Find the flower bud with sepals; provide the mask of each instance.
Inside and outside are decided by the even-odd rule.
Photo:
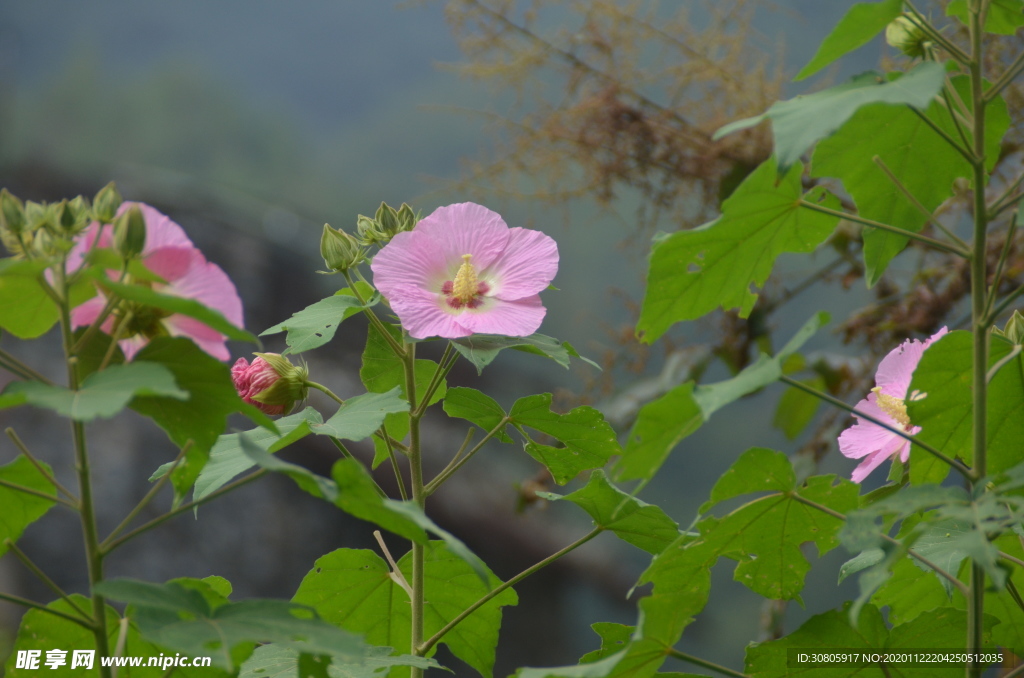
[[[905,15],[897,18],[886,26],[885,36],[887,44],[898,49],[907,56],[914,58],[922,58],[927,56],[933,45],[923,30]]]
[[[1015,310],[1013,314],[1004,327],[1003,334],[1009,340],[1016,345],[1020,345],[1024,344],[1024,316],[1019,310]]]
[[[325,223],[321,240],[320,251],[327,267],[336,272],[344,272],[362,262],[365,258],[365,253],[362,249],[358,240],[344,231],[330,227]]]
[[[146,237],[146,224],[144,215],[138,205],[133,205],[128,210],[116,217],[113,223],[113,246],[115,251],[127,260],[138,257],[145,247]]]
[[[24,243],[21,237],[26,228],[26,220],[24,206],[20,200],[5,189],[0,192],[0,241],[9,252],[15,255],[22,255],[24,250]]]
[[[93,215],[96,221],[106,224],[112,223],[117,214],[117,212],[123,201],[123,198],[117,189],[115,182],[110,182],[95,195],[93,206]]]
[[[257,357],[250,365],[245,358],[239,358],[231,369],[233,382],[240,397],[246,402],[255,406],[266,414],[275,415],[284,414],[292,408],[296,402],[304,400],[308,393],[307,379],[309,371],[304,367],[293,365],[287,358],[275,353],[254,353]]]

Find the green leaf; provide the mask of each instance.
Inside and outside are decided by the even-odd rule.
[[[789,387],[783,394],[779,400],[773,422],[774,426],[782,431],[789,440],[793,440],[801,434],[814,418],[822,402],[820,399],[795,387]],[[800,382],[819,391],[825,391],[826,387],[825,379],[819,375]]]
[[[751,287],[764,285],[778,256],[784,252],[811,252],[830,235],[838,222],[838,218],[799,207],[801,198],[836,210],[839,201],[818,187],[804,197],[801,182],[802,167],[798,163],[779,180],[772,160],[767,160],[754,170],[722,205],[722,215],[716,220],[696,229],[673,233],[656,244],[651,255],[647,287],[636,332],[646,344],[655,341],[674,323],[698,318],[720,307],[726,310],[737,308],[742,318],[749,315],[757,299]]]
[[[915,618],[923,612],[947,606],[950,602],[937,576],[923,574],[920,568],[915,565],[909,556],[898,561],[892,568],[892,574],[873,596],[872,601],[879,606],[889,606],[889,621],[894,624],[902,624]]]
[[[1024,2],[1020,0],[993,0],[989,3],[984,28],[985,32],[1003,35],[1014,35],[1024,23]],[[966,26],[970,24],[968,4],[966,0],[953,0],[946,6],[946,15],[958,17]]]
[[[408,595],[391,577],[387,563],[370,551],[364,550],[339,549],[318,559],[299,587],[293,600],[313,607],[327,620],[351,632],[364,634],[367,643],[395,647],[401,652],[408,652],[410,639],[410,609]],[[501,582],[492,574],[488,575],[489,584],[485,585],[466,562],[446,549],[442,542],[429,542],[425,554],[425,596],[424,633],[428,638]],[[501,606],[517,604],[517,597],[512,589],[507,589],[482,606],[450,631],[443,640],[455,656],[464,661],[487,678],[491,678],[501,618]],[[406,553],[397,563],[407,581],[411,580],[411,553]],[[392,671],[393,678],[402,675]]]
[[[123,299],[166,311],[194,318],[231,339],[259,344],[259,340],[252,334],[242,328],[237,327],[227,320],[221,312],[208,307],[193,299],[158,292],[148,287],[115,282],[107,279],[102,270],[94,270],[92,275],[100,285]]]
[[[922,428],[917,437],[948,455],[958,457],[970,465],[973,461],[972,447],[973,411],[972,389],[973,337],[968,331],[952,331],[930,346],[915,370],[909,391],[927,395],[906,403],[911,423]],[[996,474],[1020,463],[1020,442],[1024,437],[1024,359],[1019,355],[996,373],[989,385],[987,421],[988,430],[987,457],[989,473]],[[940,482],[948,473],[948,466],[916,446],[911,446],[911,482]],[[990,346],[990,367],[1008,355],[1012,348],[1003,342],[993,341]]]
[[[292,315],[289,319],[262,332],[259,336],[265,336],[287,331],[285,340],[288,347],[283,354],[297,354],[319,347],[329,342],[334,336],[341,322],[366,308],[373,306],[380,298],[376,297],[364,306],[353,295],[340,293],[315,303]]]
[[[468,337],[451,340],[451,345],[477,368],[478,374],[482,374],[483,369],[495,359],[500,351],[509,348],[550,358],[560,365],[568,369],[571,356],[580,359],[595,367],[599,367],[596,363],[580,355],[571,344],[540,334],[535,334],[525,337],[513,337],[498,335],[475,334]]]
[[[71,670],[74,650],[96,650],[96,641],[93,632],[74,623],[40,610],[33,609],[24,613],[14,646],[4,668],[4,675],[14,678],[34,678],[47,673],[80,677],[100,676],[99,659],[94,657],[92,671],[81,667]],[[125,635],[123,656],[144,657],[158,657],[163,651],[142,638],[134,625],[130,624]],[[106,606],[107,628],[109,632],[108,648],[116,648],[120,629],[120,616],[114,608]],[[178,668],[182,678],[229,678],[226,673],[210,667],[196,669]],[[123,678],[150,678],[162,672],[158,669],[126,666],[118,668],[118,677]],[[38,669],[20,668],[16,667],[18,651],[34,651],[41,651]],[[66,650],[65,660],[66,664],[55,669],[48,668],[45,664],[47,652],[55,649]],[[48,604],[46,608],[70,614],[77,614],[72,606],[63,599]],[[91,600],[79,594],[71,594],[70,599],[82,610],[91,612]]]
[[[408,412],[409,404],[399,395],[400,389],[396,387],[384,393],[369,393],[348,399],[329,419],[321,424],[311,422],[310,429],[314,434],[327,435],[353,441],[359,441],[369,437],[378,430],[388,413]]]
[[[443,408],[448,416],[467,420],[478,426],[486,432],[490,432],[506,420],[506,414],[499,404],[492,398],[475,389],[463,387],[448,389],[444,402]],[[512,439],[505,433],[504,428],[493,436],[504,443],[511,443]]]
[[[17,490],[5,485],[0,485],[0,556],[7,552],[6,539],[16,543],[26,528],[45,514],[57,502]],[[13,461],[0,467],[0,480],[48,494],[56,495],[55,488],[24,455],[20,455]],[[40,462],[47,472],[52,474],[51,469],[45,463]]]
[[[357,661],[363,657],[364,647],[358,636],[346,632],[323,620],[308,607],[287,601],[253,599],[235,603],[228,602],[214,607],[198,592],[175,582],[156,584],[130,579],[113,579],[96,584],[93,590],[111,599],[131,604],[134,608],[136,624],[144,637],[159,645],[194,656],[210,656],[214,665],[231,671],[247,658],[255,643],[273,643],[305,653],[338,656]]]
[[[864,45],[885,29],[888,24],[900,15],[902,8],[902,0],[885,0],[877,3],[859,3],[851,7],[829,35],[825,39],[812,59],[795,77],[794,81],[802,80],[816,73],[842,56]]]
[[[593,519],[596,527],[612,531],[620,538],[654,555],[658,554],[679,537],[679,526],[659,507],[645,503],[611,485],[601,469],[592,472],[589,482],[586,486],[566,496],[550,495],[546,496],[569,501],[583,508]]]
[[[590,625],[601,639],[601,649],[585,654],[580,660],[580,664],[590,663],[617,653],[624,649],[629,644],[636,626],[626,625],[608,622],[598,622]]]
[[[210,452],[209,459],[196,480],[193,499],[200,500],[222,487],[238,475],[256,464],[242,449],[241,436],[245,436],[250,444],[254,445],[267,452],[273,453],[310,434],[309,424],[318,424],[322,422],[320,414],[310,406],[300,412],[276,420],[277,433],[264,428],[253,429],[242,433],[225,434],[220,436]],[[163,474],[155,474],[151,481]]]
[[[103,371],[94,373],[85,378],[77,391],[41,383],[24,381],[12,382],[4,391],[4,395],[23,395],[27,403],[44,408],[52,409],[62,416],[81,421],[90,421],[98,417],[112,417],[124,409],[135,396],[148,396],[163,397],[179,400],[188,400],[189,393],[178,388],[175,383],[174,375],[163,365],[139,360],[125,365],[112,365]]]
[[[408,399],[403,362],[392,350],[386,340],[374,325],[368,331],[367,342],[362,357],[362,365],[360,371],[360,378],[368,391],[382,393],[397,387],[401,389],[402,397]],[[414,368],[416,385],[417,399],[422,396],[439,366],[434,361],[423,359],[416,359]],[[444,397],[447,387],[446,381],[442,380],[440,385],[432,396],[428,405],[432,405]],[[402,342],[401,328],[391,325],[384,325],[391,336],[398,343]]]
[[[944,83],[945,70],[942,64],[933,62],[921,62],[901,78],[890,81],[880,74],[873,72],[863,73],[840,85],[812,94],[774,103],[763,115],[730,123],[713,134],[716,139],[733,132],[751,127],[768,118],[772,121],[774,145],[779,173],[786,173],[814,143],[827,137],[843,126],[859,108],[876,103],[907,105],[923,110],[927,108]]]
[[[773,599],[793,599],[798,597],[810,566],[800,549],[803,543],[814,541],[820,556],[839,544],[838,535],[844,522],[799,500],[801,498],[840,513],[849,512],[857,506],[859,486],[842,478],[834,485],[835,475],[814,476],[798,487],[792,466],[784,454],[763,448],[753,448],[743,453],[735,463],[718,481],[712,491],[710,500],[701,507],[702,512],[722,501],[753,492],[773,492],[768,495],[751,501],[722,518],[698,523],[702,539],[715,553],[739,560],[733,578],[761,595]]]
[[[927,219],[893,182],[874,160],[876,156],[927,210],[932,211],[953,195],[953,184],[956,179],[972,177],[972,166],[918,115],[905,107],[877,104],[861,109],[833,135],[819,143],[813,155],[812,176],[839,178],[853,199],[861,216],[913,232],[920,232]],[[868,286],[874,285],[884,272],[888,264],[905,246],[908,240],[905,236],[879,229],[866,228],[863,233]],[[991,170],[1000,155],[1000,142],[1010,123],[1005,103],[997,98],[986,109],[986,166]],[[953,139],[960,139],[956,124],[943,105],[933,101],[924,111],[924,115]],[[964,76],[953,79],[953,84],[963,101],[970,101],[969,79]]]
[[[678,443],[696,430],[720,408],[777,380],[783,373],[782,366],[818,329],[829,321],[828,313],[818,313],[806,322],[774,358],[762,354],[756,362],[743,370],[732,379],[708,385],[694,386],[692,382],[684,383],[641,408],[627,440],[626,448],[614,469],[616,480],[651,479]]]
[[[339,491],[335,482],[300,466],[286,462],[267,452],[249,440],[245,434],[240,434],[239,441],[243,453],[247,455],[257,465],[265,469],[286,475],[292,478],[302,490],[318,498],[334,503],[338,499]]]
[[[31,339],[44,335],[59,319],[59,309],[44,289],[39,279],[46,267],[43,262],[29,261],[8,258],[0,260],[0,308],[4,309],[0,316],[0,327],[21,339]]]
[[[584,470],[602,467],[611,456],[621,452],[615,433],[599,411],[587,406],[578,407],[565,414],[559,414],[550,410],[552,394],[541,394],[522,398],[516,401],[509,414],[510,421],[519,428],[528,427],[546,434],[563,443],[566,447],[558,448],[538,444],[532,441],[527,443],[525,450],[539,462],[546,466],[557,483],[564,484]]]
[[[444,668],[434,660],[410,655],[391,656],[391,647],[372,647],[367,649],[366,655],[357,663],[340,663],[337,657],[327,668],[327,675],[331,678],[381,678],[383,670],[396,666],[413,666],[424,669],[433,668]],[[258,647],[242,666],[238,678],[294,678],[299,675],[299,652],[288,648],[272,644]]]
[[[251,405],[242,401],[233,386],[229,368],[197,347],[191,340],[185,338],[159,337],[149,342],[136,356],[134,360],[160,364],[170,370],[178,387],[189,394],[188,401],[164,396],[138,396],[129,404],[132,409],[154,420],[180,449],[192,440],[192,447],[172,475],[172,483],[177,498],[183,497],[192,486],[208,459],[209,452],[226,426],[228,415],[239,411],[256,423],[274,430],[275,426],[267,416]]]

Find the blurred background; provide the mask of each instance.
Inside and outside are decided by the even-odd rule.
[[[818,309],[850,310],[870,298],[862,282],[825,288],[801,282],[845,272],[826,255],[782,260],[773,294],[793,301],[753,327],[726,314],[680,329],[651,349],[631,338],[652,233],[697,225],[713,217],[718,199],[771,151],[763,129],[712,145],[709,134],[729,120],[761,112],[776,99],[808,90],[788,82],[852,1],[702,2],[520,2],[341,0],[174,0],[170,2],[10,0],[0,4],[0,183],[24,200],[55,200],[94,193],[112,179],[126,198],[151,203],[180,222],[207,257],[227,270],[244,298],[247,327],[257,333],[342,286],[336,278],[316,275],[321,225],[354,230],[357,214],[372,215],[382,200],[430,213],[436,206],[473,199],[501,212],[509,224],[539,228],[558,240],[562,262],[543,329],[603,364],[603,373],[581,364],[566,373],[539,357],[506,352],[480,377],[461,364],[448,383],[482,388],[507,406],[523,395],[553,391],[560,405],[595,404],[625,433],[639,404],[688,375],[719,380],[791,333]],[[302,493],[285,478],[268,478],[136,540],[109,560],[108,573],[157,581],[178,576],[222,575],[234,583],[235,597],[290,596],[318,556],[341,546],[377,549],[368,527]],[[626,596],[645,564],[644,554],[606,535],[519,586],[520,606],[506,609],[496,676],[520,666],[573,663],[598,645],[590,622],[635,623],[635,600]],[[529,487],[555,488],[518,446],[493,446],[468,465],[463,479],[438,494],[431,512],[506,579],[582,534],[590,521],[573,508],[530,501]],[[753,444],[791,451],[818,435],[812,430],[791,442],[773,422],[780,389],[732,405],[681,446],[642,496],[688,526],[717,476]],[[739,669],[745,643],[796,625],[852,593],[834,582],[845,553],[832,553],[821,565],[809,550],[814,565],[804,597],[806,607],[769,605],[732,580],[732,564],[719,563],[708,608],[686,632],[681,648]],[[90,427],[105,532],[145,493],[149,474],[175,452],[161,432],[128,414]],[[26,550],[69,590],[84,590],[76,520],[56,509],[26,534]],[[314,378],[344,396],[356,395],[364,328],[353,318],[331,344],[306,355]],[[38,411],[0,411],[0,426],[13,426],[36,453],[70,479],[70,441]],[[44,600],[50,596],[11,556],[0,562],[3,589]],[[812,88],[874,66],[884,49],[877,40],[823,75]],[[465,433],[438,411],[429,435],[440,466]],[[335,452],[313,440],[284,453],[289,459],[326,473]],[[826,330],[806,350],[842,366],[855,352]],[[822,471],[848,474],[854,465],[819,440],[812,456]],[[5,347],[53,373],[44,344],[35,348],[4,338]],[[6,609],[0,635],[12,639],[20,613]],[[472,672],[442,654],[438,658],[461,676]],[[282,350],[281,335],[269,337],[264,350]],[[3,437],[0,461],[17,454]],[[236,358],[253,349],[236,344]]]

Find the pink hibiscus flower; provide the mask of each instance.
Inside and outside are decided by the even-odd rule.
[[[241,326],[243,322],[241,300],[234,285],[222,269],[207,260],[188,238],[180,226],[152,207],[141,203],[123,203],[118,214],[137,204],[141,210],[146,222],[146,241],[140,257],[142,264],[168,282],[152,284],[153,289],[161,293],[194,299],[208,307],[220,311],[230,323]],[[121,328],[119,344],[128,361],[155,336],[183,336],[192,339],[201,349],[220,360],[228,360],[230,355],[225,344],[226,337],[198,320],[178,314],[167,314],[162,310],[131,305],[132,314],[125,328]],[[112,227],[104,227],[97,240],[100,224],[94,222],[79,236],[75,246],[68,254],[68,269],[72,271],[81,266],[87,252],[94,247],[111,248],[113,240]],[[97,296],[72,309],[72,327],[88,326],[99,316],[107,301],[101,291]],[[114,323],[125,316],[126,308],[119,308],[103,322],[101,329],[109,334],[113,332]]]
[[[913,373],[927,348],[947,333],[945,326],[926,341],[908,340],[889,353],[879,364],[876,374],[876,386],[867,397],[857,404],[856,409],[912,436],[920,431],[920,427],[912,425],[907,414],[906,402]],[[898,455],[902,462],[909,461],[910,441],[872,422],[857,417],[857,423],[843,432],[838,439],[840,452],[850,458],[864,458],[852,474],[852,481],[860,482],[885,461]]]
[[[497,213],[475,203],[461,203],[440,208],[419,222],[413,230],[397,234],[374,258],[371,266],[375,283],[412,337],[420,339],[433,336],[456,338],[478,333],[523,336],[533,334],[539,327],[546,312],[539,295],[556,275],[558,264],[557,246],[550,237],[538,231],[521,228],[509,228]]]

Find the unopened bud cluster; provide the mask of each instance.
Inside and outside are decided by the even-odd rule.
[[[68,251],[74,238],[93,222],[111,223],[122,199],[114,184],[110,183],[99,192],[92,203],[84,196],[55,203],[35,202],[31,201],[23,202],[4,188],[0,193],[0,242],[9,253],[16,257],[49,259],[57,257]],[[143,221],[142,228],[142,241],[145,236],[145,225]]]
[[[360,240],[365,246],[375,245],[384,246],[398,233],[412,230],[418,221],[418,216],[407,203],[403,203],[400,208],[396,209],[382,202],[373,218],[359,215],[357,219],[357,232]]]

